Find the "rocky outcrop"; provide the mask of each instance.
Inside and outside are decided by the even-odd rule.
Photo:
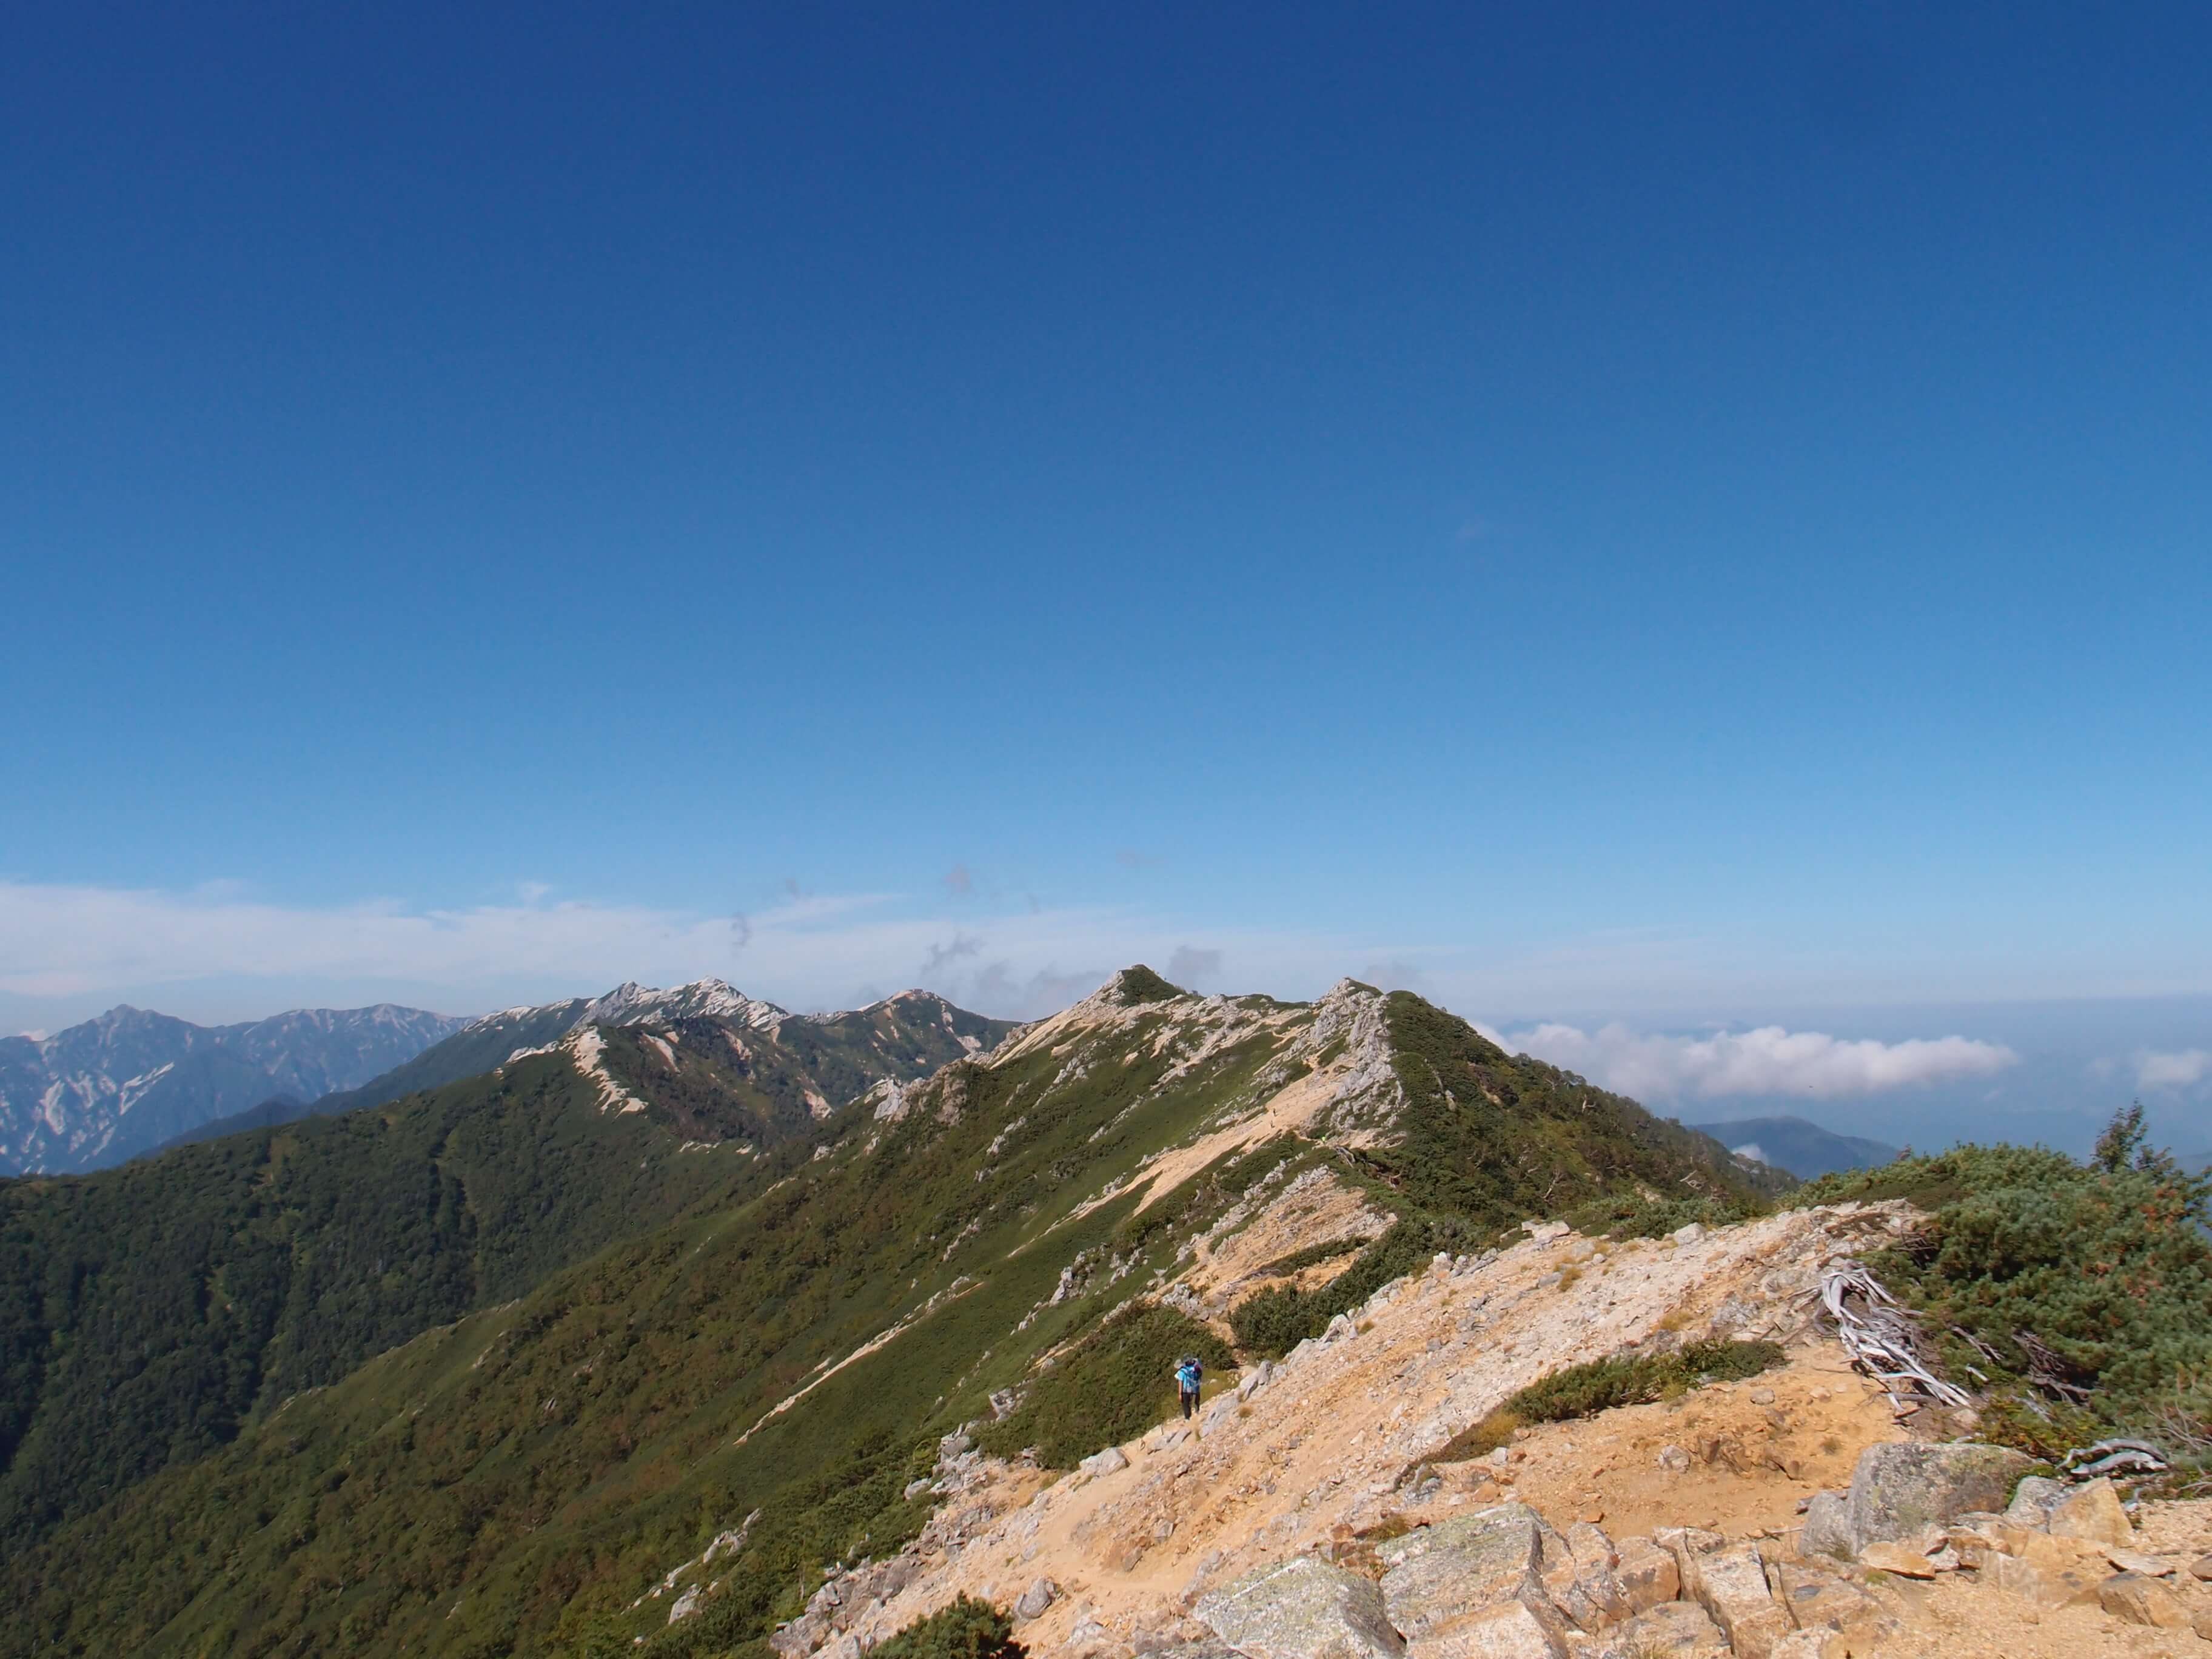
[[[1250,1659],[1401,1659],[1406,1645],[1386,1616],[1382,1595],[1373,1581],[1310,1556],[1302,1556],[1259,1570],[1200,1600],[1193,1611],[1227,1644]]]
[[[1855,1467],[1848,1502],[1850,1530],[1855,1553],[1875,1542],[1911,1540],[1965,1513],[2001,1509],[2014,1485],[2034,1464],[2023,1454],[2003,1447],[1979,1444],[1933,1444],[1905,1443],[1869,1448]]]

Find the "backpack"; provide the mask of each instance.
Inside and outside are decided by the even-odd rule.
[[[1179,1386],[1185,1391],[1194,1392],[1200,1389],[1202,1373],[1200,1363],[1194,1358],[1186,1358],[1177,1367],[1176,1376]]]

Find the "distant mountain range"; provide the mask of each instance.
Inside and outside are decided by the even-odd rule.
[[[125,1161],[214,1119],[259,1106],[275,1097],[309,1101],[359,1085],[404,1063],[465,1025],[460,1019],[388,1004],[358,1010],[297,1010],[251,1023],[211,1028],[125,1005],[50,1036],[0,1038],[0,1173],[85,1171]]]
[[[1753,1159],[1807,1180],[1840,1170],[1874,1167],[1891,1162],[1899,1155],[1899,1149],[1875,1140],[1838,1134],[1796,1116],[1772,1116],[1690,1126],[1729,1146],[1737,1156]]]
[[[168,1143],[177,1145],[315,1115],[331,1115],[387,1102],[483,1074],[528,1054],[547,1052],[575,1032],[639,1025],[668,1030],[690,1021],[711,1021],[732,1031],[757,1034],[755,1043],[738,1036],[749,1072],[788,1082],[805,1073],[794,1098],[808,1091],[841,1106],[882,1076],[921,1076],[945,1061],[988,1048],[1012,1025],[957,1008],[932,993],[910,989],[856,1011],[798,1015],[709,978],[665,990],[626,982],[599,997],[507,1008],[469,1022],[397,1066],[358,1085],[317,1097],[267,1101],[245,1111],[197,1125]]]

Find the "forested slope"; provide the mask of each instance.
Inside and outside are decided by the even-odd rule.
[[[708,1017],[581,1032],[566,1046],[451,1085],[339,1116],[317,1116],[198,1144],[88,1177],[22,1179],[0,1185],[0,1543],[17,1547],[58,1520],[97,1506],[157,1469],[207,1454],[289,1395],[336,1381],[371,1356],[478,1307],[513,1298],[615,1240],[659,1226],[708,1199],[725,1203],[759,1187],[757,1153],[811,1133],[818,1120],[882,1077],[911,1081],[964,1052],[951,1016],[995,1038],[1005,1024],[933,1006],[923,1021],[848,1017],[858,1027],[800,1023],[788,1048],[769,1034]]]

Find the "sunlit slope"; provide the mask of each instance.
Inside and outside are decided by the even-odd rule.
[[[1036,1361],[1165,1275],[1203,1230],[1232,1230],[1255,1195],[1322,1163],[1398,1214],[1492,1228],[1626,1182],[1708,1194],[1741,1190],[1724,1152],[1569,1077],[1500,1054],[1464,1025],[1418,1001],[1346,984],[1316,1006],[1189,997],[1135,969],[1080,1006],[921,1085],[881,1086],[803,1141],[757,1161],[769,1188],[616,1245],[520,1299],[426,1335],[280,1410],[211,1458],[166,1472],[8,1565],[8,1651],[619,1652],[666,1623],[661,1605],[631,1606],[670,1567],[753,1516],[705,1614],[661,1635],[655,1650],[715,1652],[764,1633],[830,1558],[894,1547],[927,1513],[902,1492],[930,1463],[936,1435],[983,1412],[987,1395],[1033,1376]]]

